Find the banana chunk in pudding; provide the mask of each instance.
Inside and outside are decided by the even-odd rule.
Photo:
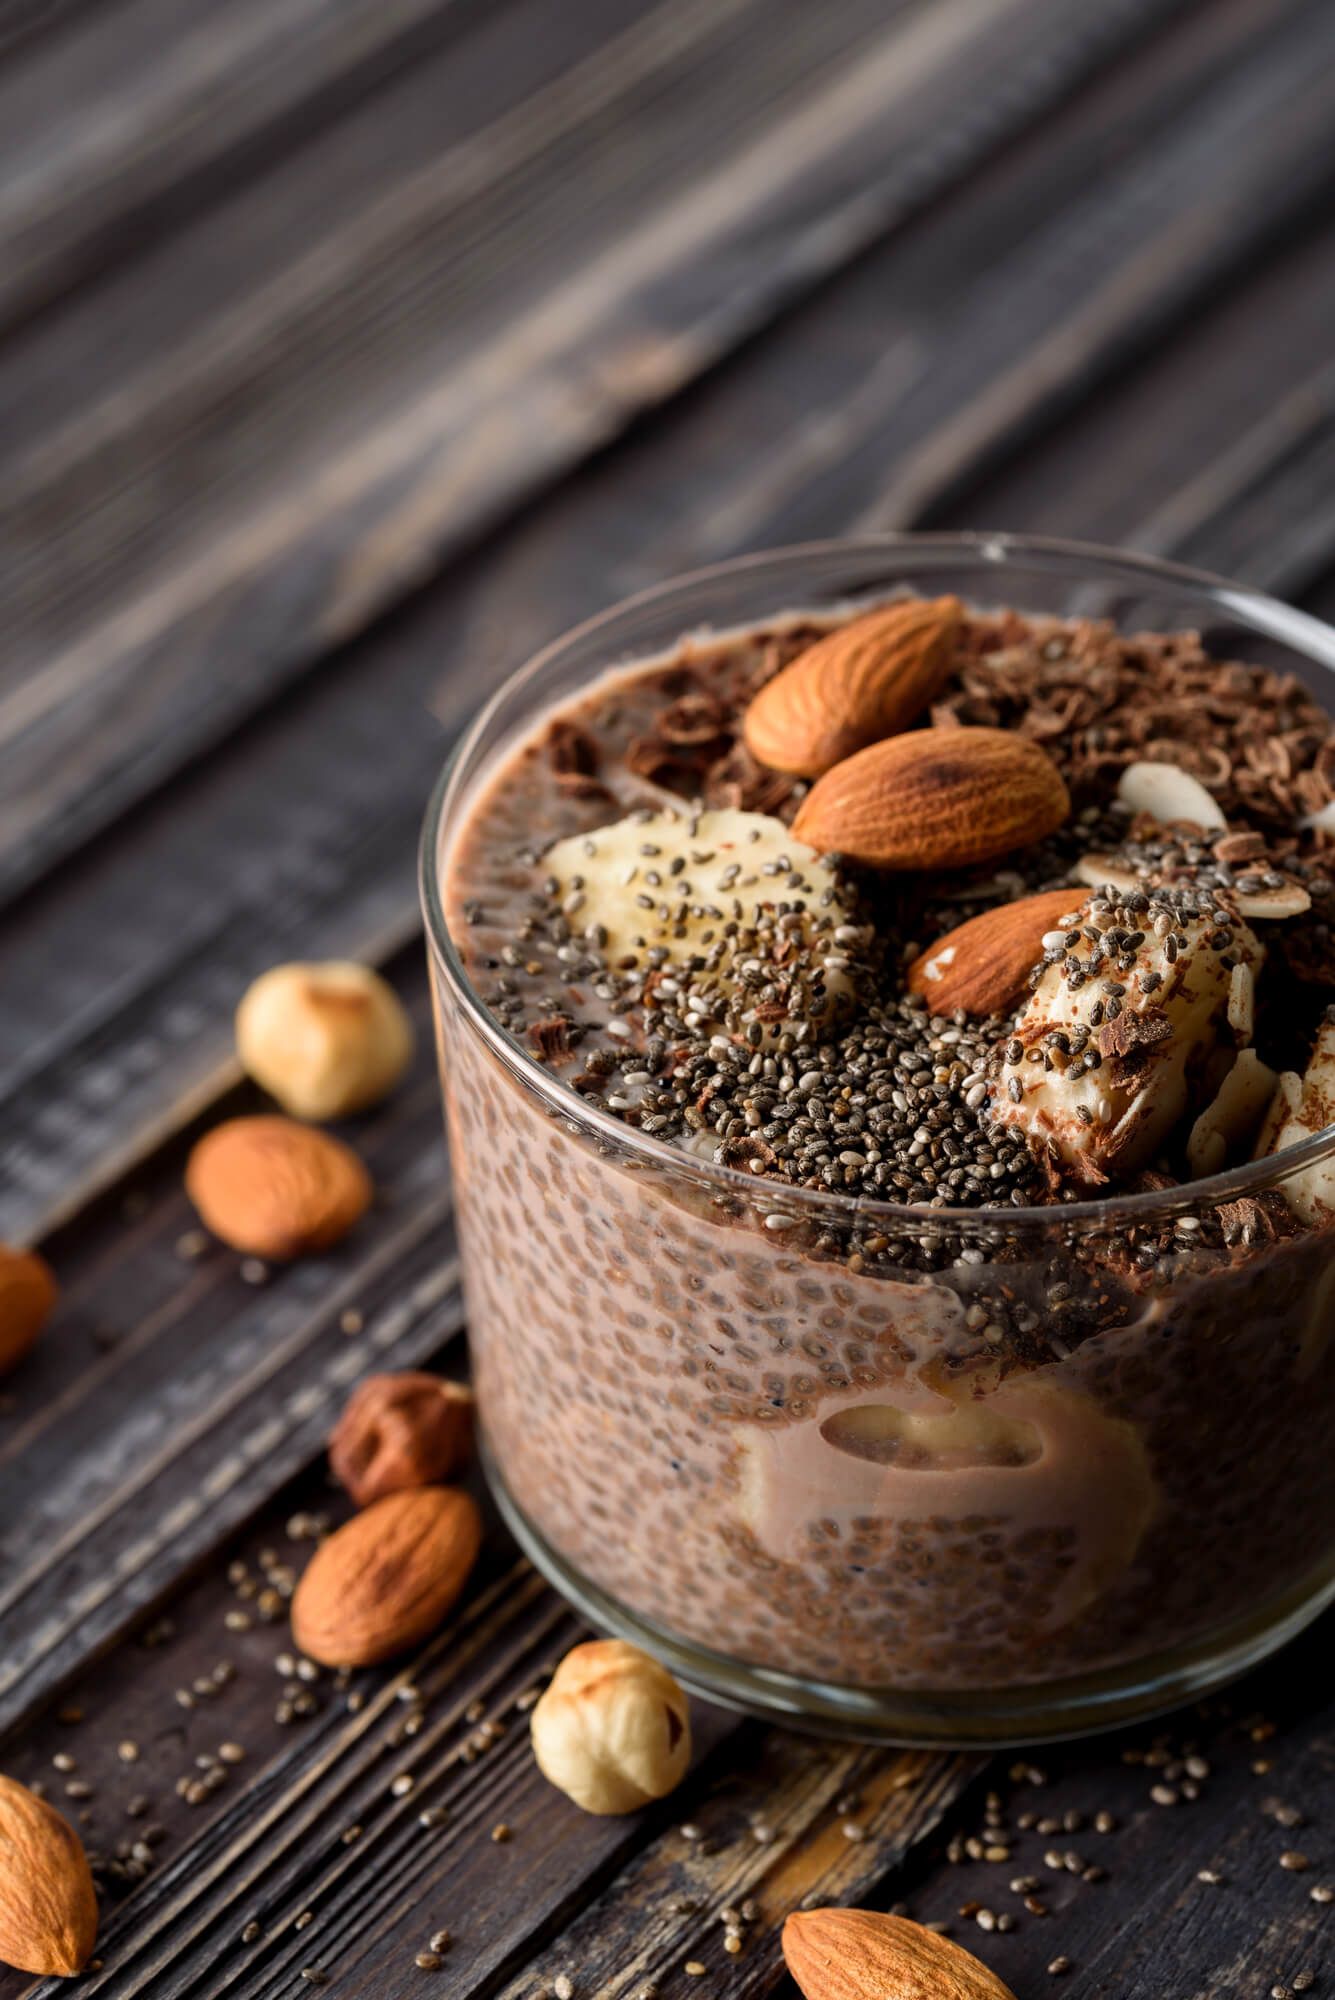
[[[1236,1045],[1250,1029],[1251,1009],[1242,1004],[1265,952],[1250,927],[1227,904],[1186,891],[1151,889],[1124,893],[1111,889],[1091,900],[1077,922],[1055,943],[1005,1048],[1005,1066],[991,1087],[994,1122],[1023,1128],[1037,1151],[1055,1156],[1070,1173],[1090,1186],[1134,1172],[1151,1160],[1207,1082],[1211,1057]]]
[[[846,1017],[854,1001],[858,971],[871,940],[835,870],[775,817],[732,809],[688,811],[637,812],[618,822],[555,842],[543,859],[564,915],[614,970],[671,979],[685,987],[681,1011],[688,1026],[714,1025],[735,1033],[758,1021],[770,1036],[796,1032],[800,1039],[817,1040]]]

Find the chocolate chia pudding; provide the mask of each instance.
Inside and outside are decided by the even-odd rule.
[[[1335,732],[1320,698],[1335,636],[1260,598],[1250,622],[1205,579],[1087,551],[1007,544],[1000,562],[944,537],[738,565],[576,634],[484,716],[427,831],[426,873],[439,1037],[480,1411],[497,1486],[531,1550],[598,1617],[657,1643],[701,1686],[906,1737],[1043,1735],[1163,1704],[1259,1658],[1335,1595]]]

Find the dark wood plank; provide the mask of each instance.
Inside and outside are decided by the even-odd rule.
[[[183,7],[178,0],[121,0],[121,4],[89,9],[21,53],[19,9],[0,16],[0,161],[0,328],[32,311],[117,255],[137,255],[164,227],[196,214],[199,206],[298,134],[308,144],[323,121],[454,29],[469,0],[236,0],[226,7]]]
[[[1335,221],[1328,219],[1258,267],[1134,368],[1069,413],[1032,449],[1012,454],[992,471],[979,473],[945,505],[926,509],[923,525],[1004,525],[1015,531],[1062,533],[1074,519],[1092,539],[1180,553],[1183,560],[1204,559],[1195,541],[1200,523],[1245,494],[1254,475],[1263,485],[1281,471],[1290,452],[1301,458],[1319,431],[1329,392],[1326,374],[1335,304]],[[1232,573],[1291,595],[1313,581],[1310,563],[1293,573],[1286,550],[1308,542],[1307,513],[1285,510],[1292,537],[1268,536],[1268,550],[1239,551]],[[1285,364],[1277,380],[1274,335],[1283,326]]]
[[[560,47],[536,29],[542,0],[513,0],[432,63],[422,63],[207,221],[77,297],[0,355],[0,535],[11,550],[8,698],[0,702],[0,878],[12,888],[31,878],[430,571],[443,554],[698,375],[756,328],[1050,109],[1106,58],[1184,10],[1185,0],[1113,0],[1092,14],[1047,0],[845,1],[830,8],[696,0],[641,13],[610,38],[611,0],[565,9]],[[1297,0],[1259,0],[1257,33]]]
[[[67,1209],[227,1077],[230,1010],[249,976],[280,956],[377,950],[416,924],[410,861],[418,813],[447,737],[484,688],[552,631],[645,581],[738,548],[847,528],[874,503],[885,473],[954,419],[925,378],[936,364],[984,402],[989,381],[1008,380],[1019,338],[1058,344],[1071,299],[1072,257],[1092,258],[1109,288],[1137,269],[1143,232],[1124,218],[1173,217],[1205,202],[1218,225],[1198,264],[1174,274],[1188,352],[1221,279],[1220,246],[1235,241],[1222,216],[1256,220],[1263,198],[1279,201],[1269,127],[1255,179],[1235,166],[1219,174],[1204,143],[1268,103],[1296,60],[1290,39],[1240,85],[1231,58],[1248,47],[1254,9],[1233,4],[1211,12],[1205,56],[1192,22],[1070,108],[987,177],[879,251],[765,342],[567,487],[560,504],[522,523],[355,652],[325,665],[318,685],[239,741],[204,777],[172,791],[9,923],[10,954],[0,965],[0,1032],[10,1107],[0,1145],[0,1233],[24,1234]],[[1292,282],[1292,368],[1327,361],[1328,236],[1319,233],[1299,269],[1273,250]],[[1069,365],[1083,390],[1118,376],[1156,304],[1128,281],[1095,351],[1075,343]],[[1207,426],[1168,425],[1155,413],[1138,434],[1155,442],[1154,493],[1197,476],[1218,446]],[[1002,280],[978,281],[986,313],[975,326],[951,272],[1007,265],[1022,256],[1029,288],[1014,302],[1015,331],[996,339]],[[1106,486],[1096,475],[1054,485],[1048,528],[1098,533]],[[1017,443],[1027,447],[1064,401],[1060,381],[1008,401]],[[1298,198],[1328,166],[1329,134],[1291,186]],[[1278,516],[1269,529],[1273,548],[1289,542],[1292,523]],[[435,704],[441,737],[422,727],[423,702]],[[1240,260],[1257,246],[1238,233]]]
[[[140,1185],[82,1222],[74,1240],[51,1245],[66,1288],[58,1323],[11,1385],[0,1420],[0,1730],[49,1691],[245,1521],[318,1452],[352,1382],[377,1367],[411,1366],[438,1349],[461,1322],[439,1097],[429,1055],[424,982],[413,955],[422,1046],[416,1076],[379,1115],[362,1122],[356,1139],[377,1183],[378,1206],[359,1234],[337,1253],[276,1271],[251,1266],[201,1238],[180,1186],[181,1146],[167,1150]]]
[[[172,1604],[169,1619],[110,1657],[4,1751],[7,1771],[40,1784],[76,1818],[96,1855],[155,1826],[151,1871],[141,1886],[108,1880],[100,1958],[89,1990],[137,1995],[170,1974],[173,1992],[290,1991],[303,1965],[322,1967],[348,1992],[421,1984],[413,1956],[441,1923],[453,1932],[448,1972],[454,1990],[496,1991],[607,1886],[594,1912],[634,1912],[640,1950],[686,1955],[707,1926],[721,1942],[713,1909],[752,1895],[771,1911],[811,1893],[856,1897],[938,1819],[980,1766],[977,1758],[907,1756],[789,1738],[695,1703],[695,1773],[668,1804],[628,1821],[591,1820],[546,1786],[531,1759],[521,1698],[581,1634],[571,1615],[495,1533],[451,1628],[398,1670],[296,1682],[273,1671],[289,1644],[285,1619],[261,1619],[254,1587],[275,1575],[286,1590],[309,1550],[284,1529],[284,1510],[329,1504],[317,1480],[308,1480]],[[191,1802],[177,1790],[224,1741],[243,1749],[217,1790]],[[844,1836],[839,1802],[855,1791],[864,1842]],[[483,1716],[496,1741],[476,1758],[468,1749]],[[278,1718],[291,1693],[306,1697],[310,1713]],[[685,1840],[673,1823],[698,1820],[706,1841]],[[572,1950],[599,1929],[596,1915],[571,1937]],[[54,1753],[75,1759],[76,1774],[53,1771]],[[775,1837],[757,1840],[751,1818],[763,1815]],[[498,1847],[489,1831],[503,1821],[514,1839]],[[429,1829],[418,1823],[428,1807],[445,1816]],[[406,1772],[411,1792],[396,1796],[391,1781]],[[23,1985],[0,1973],[0,1997]],[[137,1754],[128,1766],[116,1748],[127,1741]],[[136,1796],[149,1802],[143,1814],[126,1815]],[[304,1536],[302,1513],[287,1524]]]
[[[1002,1866],[945,1860],[939,1853],[916,1857],[895,1889],[920,1919],[950,1921],[954,1935],[985,1958],[1019,1995],[1062,1989],[1044,1970],[1056,1952],[1071,1958],[1071,1992],[1135,2000],[1167,1990],[1241,2000],[1311,1971],[1321,1992],[1329,1981],[1335,1937],[1330,1904],[1312,1901],[1312,1891],[1335,1887],[1335,1853],[1330,1845],[1331,1770],[1335,1731],[1328,1666],[1332,1629],[1328,1617],[1264,1668],[1221,1697],[1132,1732],[1041,1752],[1033,1759],[1046,1782],[1035,1787],[1003,1757],[987,1777],[1001,1796],[1008,1825],[1026,1808],[1048,1818],[1080,1817],[1074,1832],[1012,1832],[1013,1860]],[[1008,1935],[986,1935],[959,1912],[972,1902],[1015,1914],[1018,1927]],[[1036,1874],[1050,1917],[1031,1920],[1006,1884],[1014,1874]],[[1045,1864],[1052,1849],[1074,1852],[1107,1873],[1095,1883]],[[1159,1804],[1151,1794],[1173,1762],[1174,1804]],[[1305,1856],[1310,1866],[1294,1872],[1279,1865],[1287,1850]],[[1099,1810],[1111,1812],[1116,1828],[1102,1836],[1091,1823]],[[1192,1779],[1180,1766],[1188,1754],[1202,1759],[1206,1774]],[[982,1830],[977,1809],[962,1817],[960,1832]],[[1285,1827],[1274,1818],[1275,1803],[1299,1818]],[[1197,1796],[1182,1795],[1183,1777]]]

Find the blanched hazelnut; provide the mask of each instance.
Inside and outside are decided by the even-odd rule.
[[[261,975],[249,988],[238,1007],[235,1024],[238,1055],[245,1070],[292,1115],[312,1121],[336,1119],[373,1104],[388,1093],[406,1069],[413,1051],[413,1029],[396,994],[375,971],[351,961],[282,964]]]
[[[465,1466],[472,1450],[473,1395],[467,1386],[422,1372],[407,1371],[371,1376],[354,1391],[329,1442],[333,1474],[361,1508],[390,1492],[451,1481]]]
[[[638,1648],[617,1639],[584,1643],[565,1655],[549,1687],[531,1713],[532,1740],[536,1759],[545,1776],[586,1812],[602,1815],[626,1815],[671,1792],[684,1776],[692,1753],[687,1695],[669,1671]]]

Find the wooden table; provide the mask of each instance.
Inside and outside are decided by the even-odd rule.
[[[904,1904],[976,1946],[1024,1999],[1054,1984],[1076,1995],[1258,1995],[1328,1963],[1335,1727],[1325,1627],[1207,1713],[1033,1758],[902,1755],[835,1747],[700,1709],[700,1763],[671,1805],[630,1822],[582,1818],[538,1778],[518,1703],[579,1630],[496,1527],[462,1616],[403,1672],[308,1684],[283,1672],[285,1596],[315,1514],[337,1511],[320,1448],[351,1382],[375,1367],[464,1364],[447,1172],[426,1045],[408,1087],[353,1131],[381,1189],[375,1215],[329,1258],[264,1272],[199,1237],[180,1184],[191,1133],[253,1100],[232,1060],[229,1013],[250,976],[279,959],[352,954],[383,962],[424,1021],[413,845],[427,789],[462,719],[537,642],[639,585],[736,550],[868,527],[1001,526],[1118,542],[1204,564],[1335,613],[1335,7],[1317,0],[211,0],[0,0],[0,509],[7,619],[0,677],[0,1238],[43,1241],[65,1295],[41,1349],[6,1385],[0,1424],[0,1722],[5,1770],[46,1783],[113,1863],[93,1994],[423,1994],[537,1996],[564,1972],[577,1993],[759,1996],[781,1979],[776,1921],[803,1898]],[[718,1909],[754,1899],[744,1954],[725,1955]],[[442,1925],[454,1937],[441,1972],[414,1963]],[[1034,1875],[1043,1917],[1007,1883]]]

